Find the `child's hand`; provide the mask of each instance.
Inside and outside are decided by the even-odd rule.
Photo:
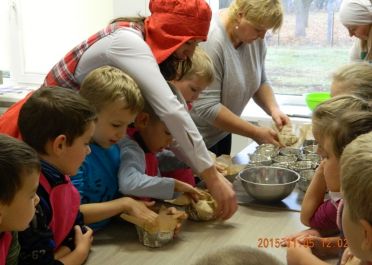
[[[352,259],[353,259],[354,256],[351,251],[349,247],[347,247],[344,251],[342,255],[341,262],[340,260],[340,265],[344,265]]]
[[[290,265],[296,265],[301,264],[301,261],[312,255],[311,249],[310,247],[306,245],[302,245],[298,240],[294,240],[292,241],[288,241],[287,246],[288,246],[287,251],[287,264]]]
[[[198,201],[199,199],[202,195],[202,193],[196,189],[191,186],[190,184],[182,182],[182,181],[175,180],[175,191],[180,192],[186,193],[191,196],[191,197],[194,201]]]
[[[74,228],[75,232],[75,250],[72,252],[78,251],[83,259],[84,259],[88,256],[91,246],[93,239],[93,231],[91,228],[87,227],[85,227],[86,229],[86,231],[83,235],[83,233],[80,226],[76,225]]]
[[[287,242],[296,240],[305,236],[321,236],[319,232],[320,231],[318,231],[314,229],[307,229],[285,237],[283,238],[283,242],[282,246],[287,247]]]
[[[184,211],[180,211],[178,210],[174,207],[171,207],[167,208],[167,215],[174,215],[178,222],[176,227],[174,231],[174,235],[176,236],[180,232],[183,220],[187,219],[188,216],[187,215]]]
[[[130,198],[131,200],[130,204],[130,208],[127,214],[136,217],[141,220],[145,223],[150,224],[154,223],[158,215],[157,213],[156,213],[147,207],[152,207],[155,203],[154,201],[150,202],[142,201],[135,200]]]

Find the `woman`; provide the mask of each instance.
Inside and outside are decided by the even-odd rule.
[[[350,37],[354,36],[358,38],[354,43],[351,50],[350,55],[350,59],[353,61],[372,61],[372,32],[371,28],[372,22],[372,0],[343,0],[340,10],[340,19],[342,24],[348,29]]]
[[[233,133],[252,138],[259,143],[271,143],[279,145],[276,133],[272,129],[257,127],[239,117],[249,100],[253,97],[256,103],[270,115],[276,124],[280,128],[289,121],[287,116],[281,112],[276,101],[271,87],[267,80],[264,66],[266,51],[264,37],[268,29],[276,30],[282,25],[283,13],[279,0],[235,0],[230,4],[229,8],[220,10],[212,19],[207,42],[202,46],[213,60],[216,73],[215,81],[206,90],[202,92],[198,100],[193,103],[192,116],[206,143],[207,147],[218,155],[223,154],[230,154],[231,144],[231,133]]]
[[[192,55],[197,44],[205,40],[209,28],[211,13],[209,6],[202,0],[150,0],[150,7],[151,15],[145,19],[139,18],[132,22],[118,20],[76,47],[54,66],[45,79],[44,85],[58,85],[78,89],[81,82],[88,73],[97,68],[104,65],[110,65],[118,68],[129,74],[138,84],[144,96],[150,103],[156,112],[166,124],[178,144],[177,150],[193,168],[204,180],[208,188],[218,203],[218,215],[223,219],[228,219],[237,209],[236,196],[231,186],[216,169],[212,160],[198,131],[189,115],[170,90],[164,77],[169,80],[173,79],[179,64],[186,72],[189,59]],[[18,135],[11,123],[17,120],[18,115],[17,110],[22,103],[17,103],[0,120],[0,131]]]

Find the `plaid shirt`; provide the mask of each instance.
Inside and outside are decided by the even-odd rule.
[[[140,31],[144,32],[140,24],[132,22],[116,22],[118,23],[111,24],[102,30],[98,32],[74,48],[61,60],[55,65],[47,75],[44,81],[44,86],[59,86],[79,90],[80,86],[74,75],[77,66],[80,59],[86,50],[97,41],[112,33],[121,28],[126,27],[130,27]]]

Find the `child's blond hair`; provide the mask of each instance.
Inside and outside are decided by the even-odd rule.
[[[137,84],[130,76],[119,69],[111,66],[104,66],[94,70],[87,75],[81,84],[80,95],[88,100],[95,108],[97,112],[100,112],[106,105],[119,100],[124,102],[123,108],[128,109],[133,113],[137,113],[142,110],[144,104],[144,100]]]
[[[372,65],[366,62],[359,62],[355,63],[352,63],[342,66],[335,71],[332,76],[334,82],[338,83],[339,87],[340,87],[341,93],[352,93],[360,96],[365,99],[372,99]]]
[[[268,265],[266,264],[275,265],[281,265],[282,263],[274,257],[267,253],[262,250],[246,246],[229,246],[210,253],[198,260],[194,265]]]
[[[331,143],[333,151],[336,157],[340,158],[346,145],[348,144],[360,135],[372,131],[372,116],[371,107],[367,108],[369,109],[358,111],[352,111],[343,113],[341,116],[332,121],[330,125],[325,132],[325,135],[329,135],[333,137],[331,137]]]
[[[246,19],[255,26],[263,26],[269,29],[273,28],[273,31],[277,31],[281,27],[283,20],[283,11],[282,6],[280,0],[234,0],[229,7],[229,11],[230,23],[236,21],[239,13],[242,13],[245,18]]]
[[[198,47],[196,47],[195,51],[191,59],[192,63],[190,70],[186,72],[182,79],[191,79],[195,76],[196,76],[200,79],[204,80],[206,83],[210,84],[213,82],[214,78],[214,71],[213,64],[211,59],[208,55],[202,48]]]
[[[329,127],[336,118],[340,116],[344,113],[348,111],[362,111],[369,110],[369,105],[368,101],[354,95],[342,95],[330,99],[318,105],[314,111],[312,117],[312,127],[314,135],[318,135],[324,137]]]
[[[341,185],[344,197],[349,206],[350,217],[353,221],[357,221],[361,219],[367,220],[372,224],[372,203],[368,203],[372,201],[372,174],[371,176],[372,168],[372,132],[361,135],[355,139],[348,145],[346,146],[341,158]]]

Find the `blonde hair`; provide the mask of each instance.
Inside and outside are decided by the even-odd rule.
[[[329,126],[326,131],[326,135],[332,135],[331,142],[334,153],[338,158],[340,158],[346,145],[348,144],[358,136],[372,131],[372,112],[370,112],[370,108],[368,104],[367,109],[358,111],[345,112],[341,116],[336,118]]]
[[[346,146],[341,158],[341,185],[343,192],[344,198],[350,207],[349,208],[351,219],[355,221],[362,219],[369,221],[372,225],[372,204],[367,202],[372,202],[372,174],[371,176],[372,168],[372,132],[370,132],[359,136],[348,145]]]
[[[281,265],[281,262],[271,255],[259,249],[254,248],[246,246],[231,246],[222,248],[208,254],[197,261],[194,265],[268,265],[266,264],[275,265]]]
[[[331,135],[333,134],[328,134],[330,131],[329,127],[331,126],[333,121],[344,113],[351,111],[364,111],[369,110],[369,103],[365,100],[361,98],[354,95],[342,95],[330,99],[318,105],[314,111],[312,117],[313,135],[320,135],[323,137],[327,135]]]
[[[123,101],[124,108],[128,109],[134,113],[138,113],[144,107],[144,100],[137,84],[131,77],[119,69],[111,66],[103,66],[92,71],[87,75],[83,81],[79,92],[81,96],[87,99],[95,108],[98,113],[107,105],[118,100]]]
[[[199,78],[206,81],[209,84],[213,82],[214,78],[214,69],[213,64],[211,59],[208,55],[202,48],[198,47],[196,47],[195,51],[191,59],[192,63],[190,70],[186,72],[182,79],[190,79],[195,75]]]
[[[360,62],[356,63],[353,63],[345,65],[339,68],[333,73],[332,77],[334,82],[338,82],[341,87],[342,93],[352,93],[357,95],[365,99],[372,99],[372,65],[366,62]]]
[[[264,26],[268,28],[272,28],[274,32],[278,30],[281,26],[283,21],[283,11],[282,6],[280,0],[234,0],[230,5],[228,10],[229,14],[229,19],[234,21],[238,18],[238,14],[242,13],[245,19],[246,19],[251,23],[256,26]]]

